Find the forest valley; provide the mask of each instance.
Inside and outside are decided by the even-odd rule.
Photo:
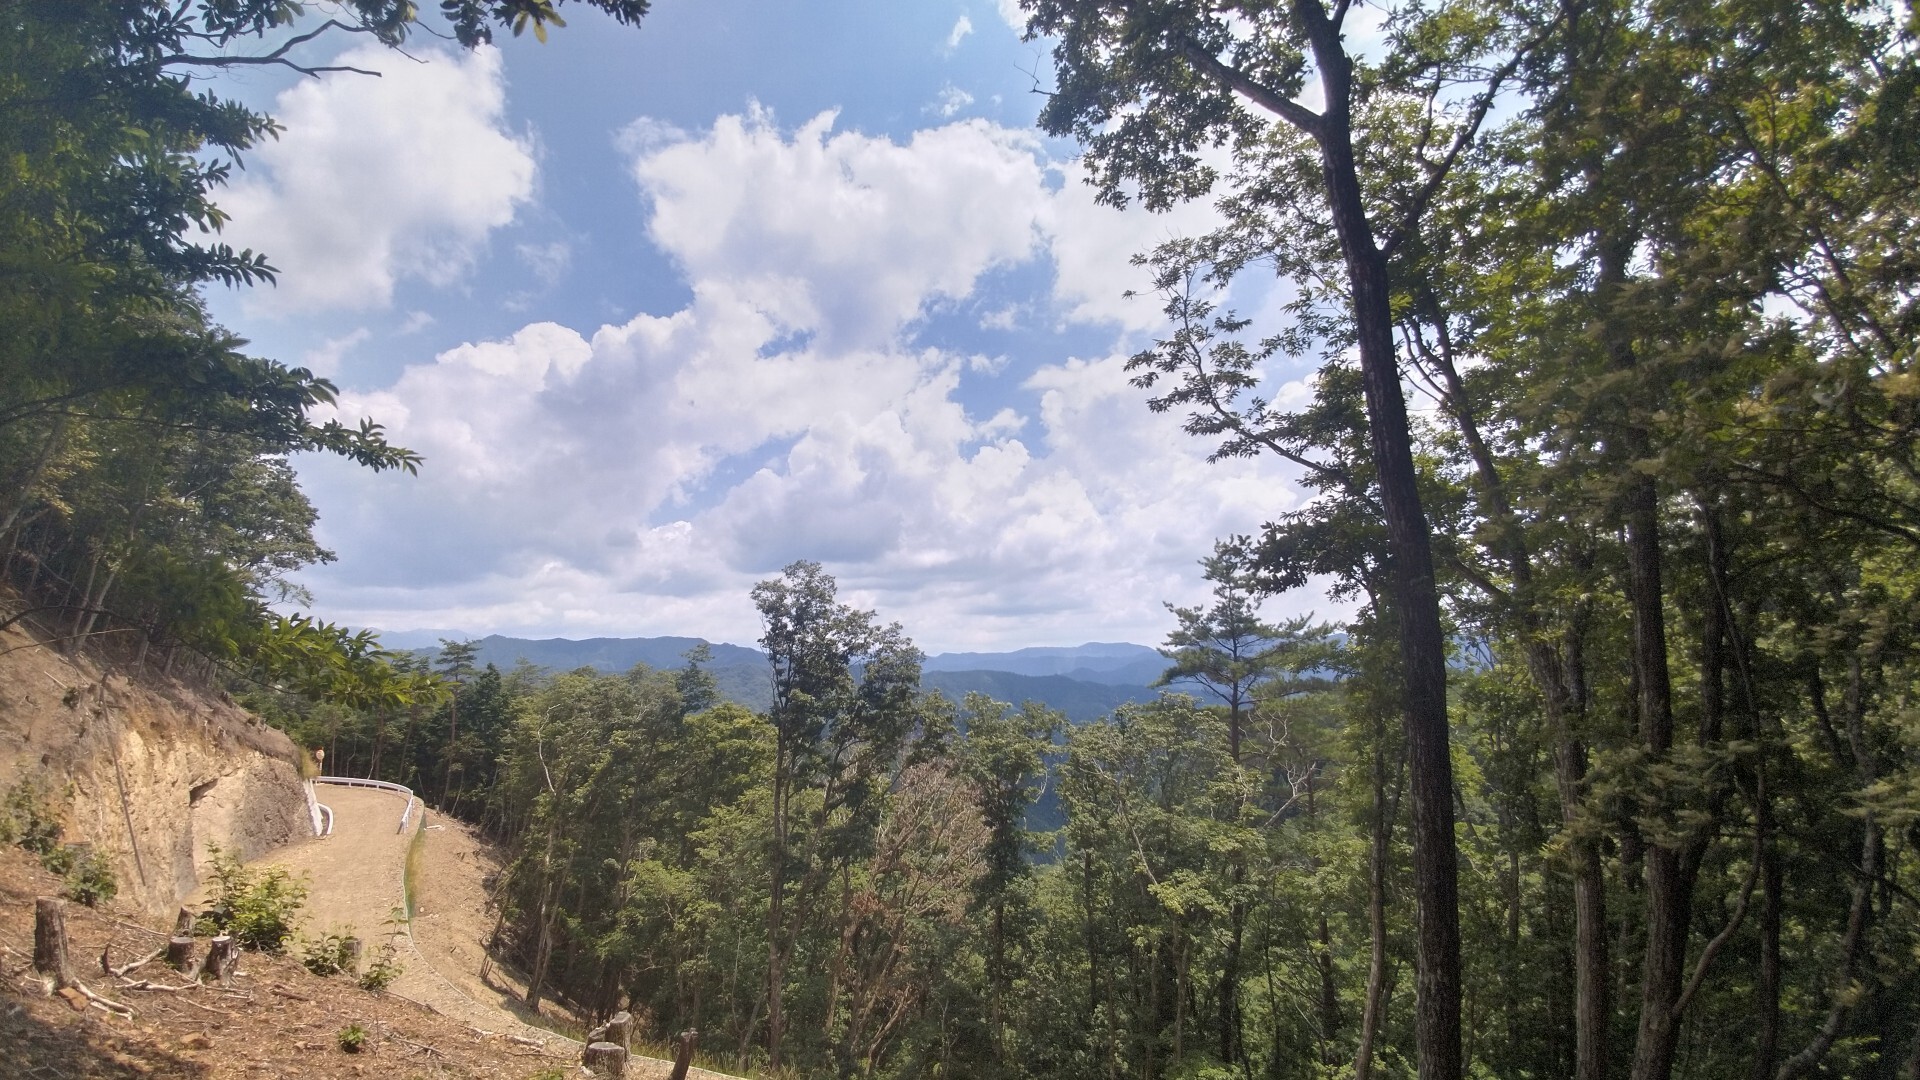
[[[1203,560],[1212,602],[1173,612],[1168,667],[1205,685],[1071,728],[1040,707],[923,695],[907,632],[841,602],[824,568],[802,560],[754,589],[776,696],[764,714],[719,701],[695,654],[680,671],[477,671],[458,642],[429,665],[288,609],[305,599],[287,576],[325,553],[287,455],[333,451],[379,470],[422,466],[371,422],[314,421],[334,389],[308,372],[259,358],[207,318],[198,289],[271,278],[265,257],[203,242],[230,159],[272,131],[272,119],[191,89],[185,75],[230,42],[292,45],[297,4],[0,1],[0,550],[18,610],[70,646],[227,688],[345,772],[405,782],[506,845],[495,955],[527,973],[529,994],[595,1017],[623,1007],[772,1074],[1072,1078],[1242,1077],[1920,1078],[1920,152],[1920,16],[1910,4],[1831,0],[1510,0],[1393,4],[1363,49],[1347,1],[1024,0],[1055,65],[1040,125],[1077,141],[1106,202],[1215,200],[1221,226],[1144,252],[1166,307],[1163,335],[1131,362],[1145,407],[1178,415],[1221,456],[1273,454],[1292,463],[1313,498]],[[450,0],[459,40],[559,23],[550,0]],[[1352,604],[1344,626],[1264,620],[1263,601],[1311,585]],[[343,0],[339,19],[397,46],[418,13],[403,0]],[[1269,361],[1314,360],[1313,398],[1295,409],[1261,396]],[[1268,273],[1287,282],[1291,304],[1259,321],[1231,310],[1233,283]],[[644,0],[592,0],[631,24]]]

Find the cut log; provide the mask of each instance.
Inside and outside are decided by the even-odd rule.
[[[594,1076],[619,1079],[625,1076],[629,1050],[616,1043],[602,1041],[588,1044],[583,1053],[582,1063]]]
[[[612,1042],[631,1049],[631,1036],[635,1018],[628,1012],[623,1010],[614,1015],[605,1023],[591,1030],[587,1042]]]
[[[678,1045],[674,1064],[669,1080],[686,1080],[690,1067],[695,1045],[699,1034],[695,1028],[681,1031],[677,1040]]]
[[[64,918],[65,901],[55,897],[37,897],[35,911],[35,934],[34,967],[46,985],[47,993],[70,986],[75,981],[69,958],[68,942]]]
[[[193,970],[195,962],[195,940],[192,936],[177,934],[169,938],[166,954],[166,959],[169,966],[178,972],[187,973]]]
[[[202,975],[212,975],[223,988],[230,985],[233,972],[238,962],[239,951],[235,939],[230,935],[223,934],[212,939],[206,959],[202,969]]]

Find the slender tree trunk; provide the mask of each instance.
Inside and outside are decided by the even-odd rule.
[[[1500,524],[1500,551],[1512,578],[1511,600],[1532,679],[1540,692],[1547,725],[1552,735],[1556,785],[1563,824],[1570,836],[1569,863],[1575,897],[1575,1080],[1606,1080],[1608,1065],[1608,1027],[1611,1015],[1611,976],[1606,935],[1603,868],[1597,845],[1576,826],[1585,795],[1589,760],[1576,723],[1584,716],[1584,680],[1580,659],[1583,632],[1578,619],[1565,633],[1565,661],[1548,640],[1535,589],[1531,549],[1524,524],[1513,510],[1497,463],[1480,430],[1455,359],[1450,329],[1437,299],[1429,292],[1422,297],[1425,316],[1436,333],[1437,349],[1425,350],[1446,387],[1446,406],[1453,415],[1472,460],[1489,516]]]
[[[1326,101],[1316,134],[1330,209],[1346,265],[1380,504],[1388,527],[1395,618],[1399,621],[1403,716],[1409,752],[1416,932],[1416,1043],[1419,1080],[1458,1080],[1462,1076],[1460,940],[1452,778],[1446,696],[1446,645],[1441,622],[1429,526],[1420,497],[1396,349],[1387,262],[1376,243],[1363,198],[1351,138],[1352,62],[1319,0],[1293,0],[1296,13],[1309,33]]]
[[[1231,1066],[1244,1056],[1239,988],[1247,907],[1241,896],[1246,880],[1245,862],[1236,856],[1229,870],[1229,877],[1234,896],[1229,913],[1229,930],[1218,988],[1218,1015],[1221,1061]]]
[[[996,1061],[1004,1067],[1008,1063],[1004,1024],[1004,997],[1007,972],[1005,957],[1005,898],[1003,894],[995,896],[991,925],[990,955],[992,967],[992,977],[990,981],[989,1025]]]
[[[441,804],[449,805],[451,789],[451,777],[454,765],[455,748],[457,739],[457,709],[458,683],[449,697],[450,726],[446,754]]]
[[[1376,1037],[1382,1023],[1385,1000],[1387,931],[1386,924],[1386,884],[1391,824],[1387,809],[1384,754],[1376,732],[1371,765],[1372,832],[1369,855],[1369,889],[1368,908],[1370,939],[1370,956],[1360,1035],[1354,1063],[1354,1080],[1370,1080]]]
[[[90,602],[93,586],[97,578],[97,573],[102,557],[96,550],[90,562],[86,582],[80,593],[80,609],[76,612],[69,632],[72,639],[68,644],[68,652],[78,647],[80,628],[86,616],[86,609],[92,606]]]
[[[1782,870],[1774,845],[1771,798],[1763,794],[1756,809],[1756,852],[1761,861],[1759,872],[1762,893],[1759,926],[1759,957],[1755,996],[1755,1051],[1750,1075],[1753,1080],[1772,1080],[1777,1067],[1779,1052],[1782,976],[1781,966]]]
[[[15,494],[3,520],[0,520],[0,535],[6,535],[14,528],[31,499],[32,488],[62,444],[69,420],[63,413],[54,417],[48,437],[42,445],[40,453],[24,473],[15,488]]]
[[[1221,1061],[1230,1066],[1244,1056],[1239,988],[1247,906],[1243,896],[1246,878],[1245,853],[1237,849],[1230,854],[1229,879],[1232,895],[1229,913],[1229,934],[1217,989],[1220,1050]],[[1236,771],[1240,768],[1243,715],[1242,686],[1235,681],[1229,703],[1229,757]],[[1309,813],[1312,814],[1312,793],[1309,785],[1308,794]]]
[[[788,793],[788,779],[785,774],[786,747],[777,744],[773,789],[773,834],[771,878],[767,923],[768,935],[768,972],[767,979],[768,1047],[770,1069],[776,1071],[781,1067],[781,1047],[783,1030],[784,904],[786,884],[787,836],[786,798]],[[786,741],[783,735],[778,741],[783,745]]]
[[[377,714],[375,735],[372,741],[369,764],[366,779],[377,779],[381,760],[387,718],[383,710]]]
[[[1631,653],[1640,731],[1646,751],[1655,762],[1668,755],[1673,743],[1672,699],[1665,629],[1664,594],[1658,491],[1654,477],[1636,467],[1652,453],[1647,433],[1630,415],[1622,421],[1618,444],[1628,573],[1626,598],[1632,621]],[[1645,945],[1641,981],[1642,997],[1632,1074],[1633,1080],[1667,1080],[1671,1073],[1680,1025],[1673,1011],[1682,990],[1689,902],[1680,850],[1658,842],[1647,845],[1643,855],[1645,887]],[[1631,370],[1638,364],[1620,314],[1610,310],[1626,282],[1626,243],[1610,235],[1600,240],[1600,301],[1608,319],[1609,349],[1616,370]]]
[[[1318,1007],[1320,1028],[1323,1046],[1321,1055],[1322,1063],[1330,1067],[1338,1064],[1340,1058],[1337,1039],[1340,1028],[1340,1015],[1338,991],[1329,920],[1324,910],[1319,915],[1317,929],[1317,950],[1316,965],[1320,981]]]
[[[1170,1063],[1176,1069],[1184,1058],[1184,1035],[1186,1012],[1187,983],[1190,943],[1180,923],[1176,919],[1174,948],[1175,958],[1173,1045]]]

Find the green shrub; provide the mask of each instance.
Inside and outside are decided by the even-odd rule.
[[[397,948],[389,941],[358,981],[361,988],[373,992],[382,991],[403,973],[404,969],[397,959]]]
[[[62,831],[45,789],[30,781],[22,781],[9,791],[0,807],[0,841],[12,843],[44,857],[57,848]]]
[[[350,933],[328,933],[317,939],[304,942],[301,953],[301,962],[313,974],[325,977],[350,971],[353,962]]]
[[[356,1023],[350,1023],[338,1031],[337,1036],[338,1044],[341,1050],[347,1053],[359,1053],[365,1046],[368,1035],[365,1029]]]
[[[110,900],[117,894],[117,878],[108,862],[96,853],[89,852],[74,862],[71,868],[66,871],[62,896],[92,908]]]
[[[43,868],[52,874],[64,876],[71,872],[79,861],[79,850],[71,846],[57,844],[41,854],[40,861]]]
[[[210,848],[213,873],[217,883],[214,904],[195,921],[196,933],[233,935],[243,947],[271,953],[281,953],[294,935],[295,918],[307,895],[306,885],[292,877],[284,868],[272,867],[259,872],[246,867],[216,846]]]

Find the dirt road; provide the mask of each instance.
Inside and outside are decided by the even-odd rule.
[[[365,940],[371,953],[391,939],[403,971],[388,990],[480,1030],[535,1041],[558,1059],[577,1060],[579,1043],[536,1024],[521,999],[525,988],[508,973],[485,963],[485,945],[494,930],[487,888],[501,868],[488,845],[459,823],[421,813],[418,805],[405,833],[397,831],[405,800],[388,791],[320,785],[317,795],[334,813],[334,835],[292,844],[254,865],[281,866],[306,879],[309,890],[302,931],[310,937],[329,932],[351,932]],[[414,919],[404,923],[403,879],[407,848],[427,816],[417,872]],[[628,1075],[638,1080],[667,1077],[671,1062],[635,1057]],[[707,1080],[731,1080],[721,1074],[695,1069],[689,1075]]]

